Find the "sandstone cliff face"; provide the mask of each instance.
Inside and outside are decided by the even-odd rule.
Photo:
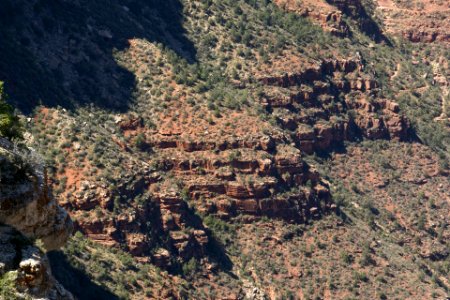
[[[2,160],[6,164],[6,160],[20,161],[22,168],[27,168],[26,178],[16,182],[1,185],[0,204],[0,222],[15,228],[27,237],[35,239],[42,239],[47,250],[57,249],[64,245],[71,233],[72,229],[72,223],[67,213],[57,204],[55,199],[51,196],[47,182],[46,170],[32,151],[30,152],[24,150],[23,154],[14,151],[13,146],[3,139],[1,142],[7,148],[0,148]],[[29,159],[31,165],[27,165],[26,159]]]
[[[73,227],[72,222],[67,213],[59,206],[51,195],[47,183],[45,169],[34,152],[27,149],[20,150],[12,145],[8,140],[0,139],[0,222],[5,225],[0,226],[0,272],[10,286],[3,287],[2,293],[13,297],[18,293],[25,297],[44,299],[73,299],[70,293],[65,290],[52,276],[48,260],[43,252],[31,244],[30,240],[41,239],[46,250],[53,250],[63,246],[71,234]]]
[[[327,151],[345,141],[353,140],[361,136],[371,139],[383,139],[406,140],[411,126],[408,120],[400,111],[398,104],[393,101],[377,97],[379,86],[375,79],[362,72],[364,65],[359,59],[350,58],[343,60],[337,59],[325,60],[315,65],[290,73],[276,74],[259,78],[260,82],[267,86],[262,102],[278,119],[280,124],[285,128],[293,132],[293,138],[300,150],[309,154],[315,151]],[[339,94],[344,95],[344,101],[340,103]]]

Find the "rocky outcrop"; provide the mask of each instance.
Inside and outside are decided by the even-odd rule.
[[[364,99],[362,99],[353,106],[349,103],[348,105],[355,108],[359,113],[357,118],[354,123],[361,129],[364,136],[370,139],[377,139],[388,138],[396,140],[405,140],[408,138],[408,134],[411,125],[405,116],[400,114],[399,105],[395,102],[384,99],[371,103]],[[374,116],[378,112],[378,116]]]
[[[20,233],[11,227],[2,225],[0,228],[0,271],[4,284],[2,287],[2,294],[11,297],[15,295],[29,299],[69,300],[74,299],[72,295],[67,291],[53,278],[48,260],[44,253],[34,246]]]
[[[285,87],[299,86],[302,84],[322,80],[327,75],[332,75],[339,72],[346,74],[365,68],[359,59],[330,59],[328,60],[324,60],[311,66],[306,67],[295,73],[288,73],[265,77],[260,77],[259,80],[262,84],[282,87],[287,88]],[[366,86],[370,89],[371,85],[370,83],[366,83],[367,79],[357,78],[351,81],[348,85],[349,89],[356,89],[361,90],[366,88]]]
[[[310,154],[316,151],[326,151],[332,147],[340,144],[344,141],[350,141],[355,139],[359,135],[369,139],[383,139],[404,140],[408,139],[411,126],[409,122],[405,116],[399,113],[398,103],[386,100],[381,100],[372,104],[363,99],[355,101],[347,102],[348,107],[353,109],[354,115],[351,119],[343,120],[331,117],[330,122],[317,123],[312,125],[300,124],[296,130],[294,138],[300,149],[306,153]]]
[[[230,151],[217,155],[207,152],[195,154],[195,158],[185,159],[186,163],[173,162],[165,164],[173,166],[178,178],[183,184],[188,197],[192,200],[197,210],[226,219],[242,215],[247,216],[248,221],[265,215],[303,222],[310,218],[310,214],[305,212],[321,203],[324,212],[329,209],[329,193],[325,185],[322,193],[316,193],[316,187],[320,186],[320,178],[303,160],[300,151],[294,147],[281,143],[273,150],[277,154],[271,154],[262,150],[258,151],[241,149],[237,152]],[[161,201],[161,210],[164,214],[168,211],[179,215],[180,208],[186,205],[178,196],[157,196]],[[294,190],[309,181],[311,185],[301,192],[295,192],[291,194],[281,195],[280,190]],[[178,218],[172,215],[168,218],[171,225],[164,225],[168,228],[177,228]],[[170,159],[174,159],[175,154],[171,154]],[[181,152],[176,155],[186,155]],[[198,172],[199,168],[203,172]]]
[[[441,32],[438,32],[436,27],[436,31],[421,29],[423,30],[410,29],[402,32],[402,37],[412,42],[416,43],[420,42],[425,43],[430,43],[438,41],[443,42],[449,42],[450,40],[450,34],[445,33]]]
[[[450,24],[448,16],[450,12],[448,3],[444,1],[432,1],[428,0],[414,1],[377,0],[376,3],[376,11],[378,16],[382,20],[387,32],[393,35],[401,37],[414,43],[446,43],[450,42],[450,35],[448,31]]]
[[[410,125],[407,119],[400,112],[399,106],[395,102],[377,98],[378,88],[378,82],[366,74],[363,74],[364,64],[360,59],[332,59],[323,61],[315,66],[306,68],[302,71],[294,73],[260,78],[261,83],[272,87],[266,89],[261,101],[263,105],[275,115],[282,126],[293,132],[293,138],[299,149],[306,153],[310,154],[316,151],[327,151],[335,146],[341,145],[343,141],[353,140],[359,136],[371,139],[384,139],[407,140]],[[339,99],[343,94],[345,99]]]
[[[145,262],[151,261],[161,267],[168,268],[177,267],[173,264],[188,262],[192,257],[200,258],[204,256],[209,242],[209,236],[206,230],[196,216],[192,213],[187,204],[178,191],[163,183],[151,184],[152,195],[144,203],[138,204],[134,203],[130,204],[129,210],[125,210],[109,218],[93,215],[88,218],[77,216],[76,228],[93,240],[108,247],[122,245],[126,250],[140,261]],[[111,194],[107,193],[101,197],[93,198],[96,205],[110,201]],[[82,206],[85,212],[93,211],[93,206]],[[155,249],[155,245],[160,247]]]
[[[152,256],[152,261],[158,265],[167,267],[171,264],[168,253],[172,253],[172,261],[175,256],[179,262],[187,262],[193,257],[198,259],[204,257],[207,252],[206,248],[210,242],[210,237],[206,230],[203,226],[201,221],[191,212],[187,204],[182,198],[178,192],[169,189],[167,190],[153,193],[158,204],[161,218],[161,230],[168,238],[166,245],[167,249],[163,248],[159,248]]]
[[[282,8],[288,11],[294,12],[302,16],[307,17],[325,30],[336,36],[343,37],[351,36],[351,32],[349,24],[345,21],[344,16],[355,21],[361,31],[377,42],[386,41],[386,38],[376,22],[371,17],[360,0],[321,0],[317,1],[309,0],[300,1],[290,0],[276,0],[275,3]]]
[[[71,234],[73,227],[71,220],[68,215],[56,202],[49,190],[45,168],[35,153],[28,149],[21,149],[4,139],[0,139],[0,177],[0,222],[4,225],[0,226],[0,272],[4,279],[10,286],[3,287],[3,292],[8,293],[12,298],[15,294],[25,298],[38,299],[73,299],[72,295],[68,292],[53,278],[48,261],[44,253],[31,244],[30,240],[41,239],[46,250],[53,250],[63,246]]]
[[[268,151],[273,150],[276,143],[279,142],[280,137],[265,135],[253,135],[246,139],[242,138],[224,137],[211,140],[205,140],[201,141],[189,139],[177,136],[170,136],[154,135],[150,138],[149,143],[152,147],[160,149],[172,149],[176,148],[188,152],[192,152],[214,150],[218,150],[222,151],[242,148],[260,150],[260,149]]]
[[[350,35],[350,29],[347,23],[343,19],[342,12],[325,2],[306,0],[308,1],[280,0],[276,0],[275,3],[279,6],[288,11],[294,12],[300,15],[308,18],[320,26],[325,30],[336,36],[345,37]]]
[[[358,24],[359,30],[375,41],[378,42],[383,42],[390,43],[377,23],[366,9],[361,0],[325,0],[330,4],[338,8],[343,14],[352,19]]]
[[[8,161],[13,161],[17,166],[19,173],[23,173],[23,177],[14,182],[4,184],[0,184],[0,222],[15,228],[28,238],[41,239],[48,250],[57,249],[65,243],[72,231],[72,223],[70,218],[66,212],[59,206],[51,194],[47,182],[46,170],[43,165],[38,160],[34,153],[26,150],[22,153],[13,150],[13,146],[3,139],[2,142],[8,148],[0,148],[0,155],[1,163],[5,166],[9,164]],[[8,175],[2,172],[3,177]]]

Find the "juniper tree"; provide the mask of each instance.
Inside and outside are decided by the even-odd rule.
[[[4,83],[0,81],[0,136],[10,139],[18,138],[22,138],[23,128],[18,117],[14,112],[14,108],[6,102],[7,96],[4,90]]]

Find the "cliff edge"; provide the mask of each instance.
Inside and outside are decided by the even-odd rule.
[[[43,247],[47,250],[57,249],[65,244],[72,232],[74,226],[69,216],[56,202],[49,191],[44,164],[40,158],[31,149],[19,147],[0,137],[0,276],[0,299],[73,299],[72,295],[68,292],[53,278],[46,255],[36,245],[33,241],[40,240]]]

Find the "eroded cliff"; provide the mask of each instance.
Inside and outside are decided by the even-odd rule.
[[[0,137],[0,224],[0,265],[1,281],[0,294],[3,299],[12,299],[24,297],[44,299],[74,299],[53,277],[48,260],[42,251],[32,241],[40,240],[45,250],[54,250],[62,247],[71,235],[73,228],[72,221],[68,215],[56,202],[49,190],[45,169],[41,159],[34,151],[23,146],[18,146]]]

